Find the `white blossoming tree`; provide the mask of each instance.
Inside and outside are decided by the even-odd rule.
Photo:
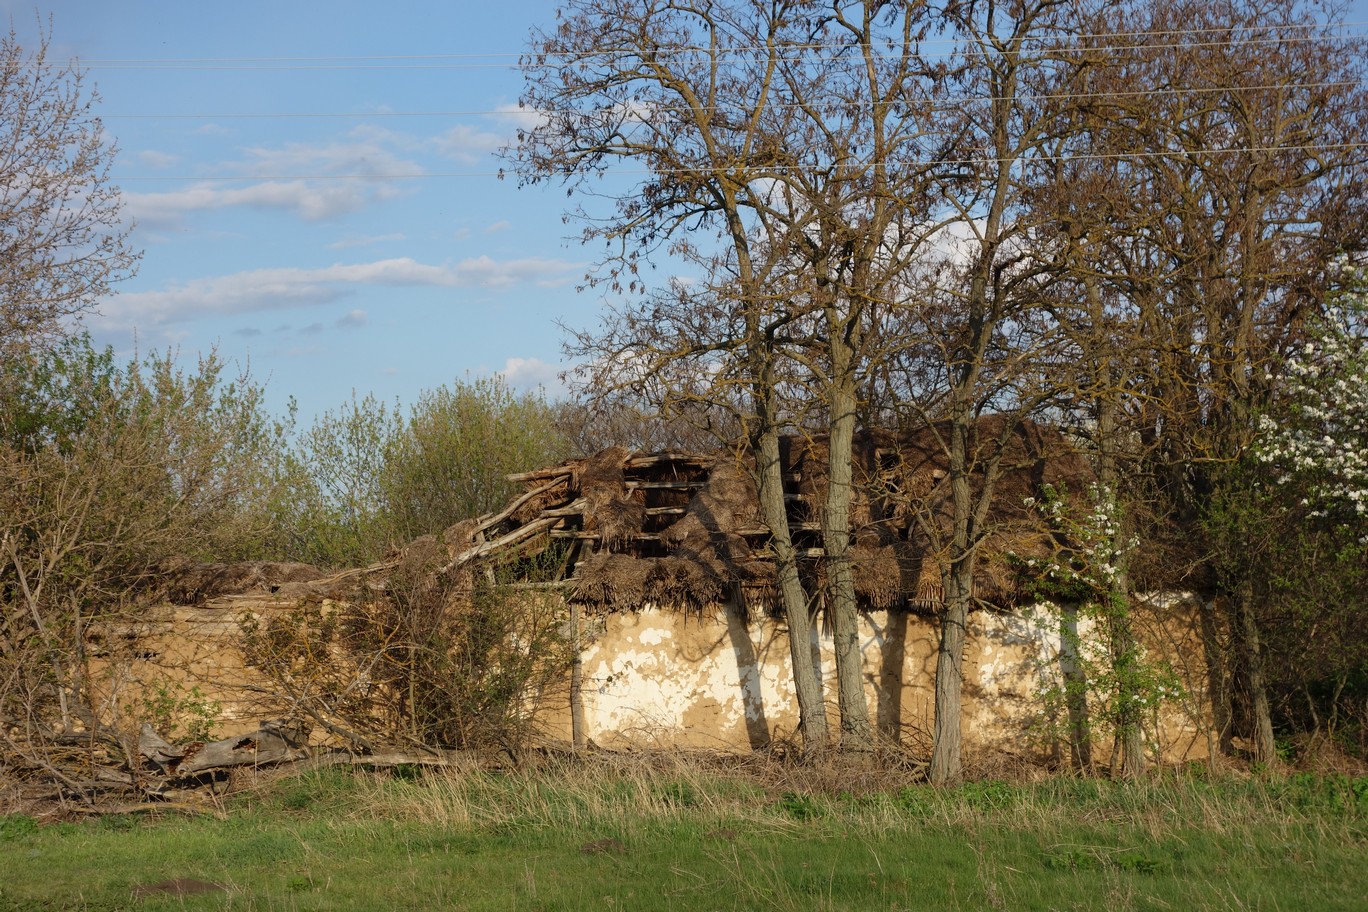
[[[1041,691],[1045,719],[1068,719],[1067,735],[1076,768],[1092,768],[1091,745],[1094,735],[1109,732],[1114,736],[1109,767],[1116,776],[1135,776],[1144,770],[1145,716],[1151,716],[1157,733],[1157,713],[1162,703],[1183,697],[1181,686],[1171,667],[1146,655],[1133,630],[1133,610],[1127,571],[1129,556],[1140,543],[1125,530],[1121,507],[1111,487],[1092,484],[1083,498],[1051,485],[1043,485],[1041,498],[1027,498],[1027,506],[1038,511],[1051,528],[1059,548],[1051,558],[1026,557],[1015,561],[1024,584],[1039,600],[1035,608],[1050,618],[1061,639],[1060,673],[1058,680]]]
[[[1308,342],[1285,363],[1279,387],[1281,400],[1272,412],[1261,417],[1255,459],[1275,473],[1272,482],[1279,490],[1293,491],[1308,520],[1323,520],[1352,530],[1361,544],[1368,543],[1368,350],[1362,330],[1368,295],[1358,289],[1342,296],[1312,328]]]
[[[1243,582],[1250,595],[1250,623],[1257,626],[1266,705],[1251,708],[1262,729],[1256,736],[1273,743],[1275,723],[1283,736],[1307,729],[1341,736],[1348,748],[1368,752],[1368,626],[1364,622],[1368,606],[1368,342],[1364,332],[1368,301],[1363,275],[1350,274],[1349,285],[1306,330],[1302,342],[1267,380],[1274,395],[1258,419],[1256,436],[1245,460],[1230,469],[1230,481],[1207,521],[1207,530],[1218,551],[1217,570]],[[1259,690],[1251,687],[1252,700],[1259,701]]]

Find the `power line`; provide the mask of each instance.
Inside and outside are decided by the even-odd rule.
[[[84,65],[104,64],[177,64],[226,63],[356,61],[372,62],[381,61],[444,60],[456,61],[498,59],[519,60],[529,52],[450,53],[385,55],[315,55],[157,58],[91,58],[83,61]],[[1285,30],[1322,31],[1341,31],[1368,26],[1368,21],[1350,22],[1274,23],[1258,25],[1242,25],[1179,29],[1137,30],[1093,33],[1063,34],[1056,37],[1078,40],[1137,38],[1162,36],[1261,33]],[[813,43],[788,45],[795,49],[811,49],[846,48],[851,45],[844,42]],[[771,50],[765,45],[745,46],[722,49],[731,52],[757,52]],[[928,39],[922,44],[941,44],[954,43],[956,38]],[[1046,41],[1056,36],[1027,36],[1025,40]],[[679,50],[711,50],[700,46],[680,46]]]
[[[1166,158],[1181,159],[1196,155],[1215,155],[1288,152],[1345,151],[1368,148],[1368,140],[1339,143],[1315,143],[1279,146],[1216,147],[1180,150],[1136,151],[1111,153],[1042,154],[1025,157],[978,157],[913,160],[883,163],[884,168],[913,168],[968,165],[1056,163],[1060,162]],[[230,176],[139,176],[111,177],[111,181],[118,183],[141,182],[242,182],[341,180],[372,181],[444,178],[505,177],[510,173],[503,169],[494,171],[466,171],[377,174],[321,174]],[[608,175],[687,174],[719,170],[702,163],[696,168],[651,169],[647,168],[608,168],[603,172]],[[814,169],[810,166],[770,165],[755,169],[754,178],[758,180],[776,173],[795,173]],[[845,170],[877,167],[875,162],[843,164]]]
[[[46,69],[76,65],[82,69],[172,71],[264,71],[401,70],[522,69],[532,66],[523,62],[529,58],[543,56],[560,60],[560,65],[615,55],[638,56],[638,48],[626,47],[577,52],[541,52],[412,55],[161,58],[74,58],[65,64],[42,64]],[[1023,40],[1044,43],[1053,41],[1055,50],[1084,50],[1093,52],[1186,49],[1229,46],[1230,41],[1171,41],[1159,43],[1100,45],[1077,44],[1083,40],[1138,38],[1164,36],[1266,33],[1278,30],[1318,30],[1341,33],[1368,26],[1368,21],[1337,24],[1317,23],[1104,33],[1085,35],[1053,35],[1025,36]],[[1239,46],[1364,40],[1368,34],[1285,35],[1265,38],[1236,38]],[[740,45],[721,49],[689,45],[658,48],[664,54],[719,53],[728,56],[773,53],[773,47]],[[780,60],[797,63],[804,62],[803,52],[832,50],[847,51],[856,46],[846,43],[782,44]],[[871,55],[876,59],[888,61],[933,56],[918,52]],[[945,38],[926,41],[919,46],[942,44],[954,46],[960,39]],[[819,55],[805,59],[813,64],[836,58]],[[757,55],[755,61],[769,58]],[[507,62],[471,62],[491,60]],[[785,56],[796,51],[798,56]]]
[[[1157,97],[1264,91],[1348,88],[1363,85],[1358,79],[1310,83],[1277,83],[1248,86],[1218,86],[1146,90],[1045,94],[1019,94],[1012,96],[953,96],[935,100],[936,104],[927,113],[943,112],[946,108],[973,103],[992,103],[1000,101],[1063,101],[1112,98]],[[532,116],[554,114],[595,113],[578,109],[545,109],[508,108],[504,109],[437,111],[307,112],[272,112],[141,114],[100,114],[101,119],[227,120],[232,119],[320,119],[434,117]],[[698,109],[710,113],[747,109],[739,103],[735,105],[704,106]],[[812,107],[802,103],[777,103],[765,106],[767,110],[786,110]],[[652,105],[651,111],[676,110],[672,105]],[[829,101],[829,105],[838,107],[845,103]]]

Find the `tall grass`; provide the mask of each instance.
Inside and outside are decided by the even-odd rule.
[[[138,886],[183,876],[223,884],[221,893],[141,900],[143,909],[727,909],[731,910],[916,909],[1360,909],[1368,892],[1368,779],[1304,776],[1269,780],[1165,774],[1137,782],[1061,779],[1034,783],[980,782],[945,791],[908,783],[895,773],[857,766],[789,767],[767,763],[640,756],[500,772],[424,773],[413,769],[377,774],[334,768],[261,787],[226,804],[222,818],[131,820],[37,825],[30,817],[0,819],[0,909],[124,908]]]

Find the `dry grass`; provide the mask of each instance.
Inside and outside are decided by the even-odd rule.
[[[336,767],[258,785],[225,803],[223,818],[94,821],[41,826],[29,819],[0,817],[0,853],[37,860],[0,883],[0,910],[29,908],[38,896],[47,908],[120,909],[139,888],[186,878],[225,885],[223,893],[145,900],[146,908],[261,909],[514,909],[945,910],[1358,909],[1368,887],[1368,780],[1300,774],[1285,778],[1165,772],[1138,782],[1061,778],[1035,782],[986,780],[943,791],[912,782],[916,773],[877,762],[831,760],[799,765],[774,757],[640,754],[575,759],[555,756],[514,770],[366,771]]]

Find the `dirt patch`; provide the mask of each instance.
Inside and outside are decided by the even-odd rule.
[[[226,892],[226,887],[216,883],[187,878],[177,878],[147,885],[141,885],[135,888],[133,892],[134,899],[141,900],[156,896],[182,896],[220,892]]]

